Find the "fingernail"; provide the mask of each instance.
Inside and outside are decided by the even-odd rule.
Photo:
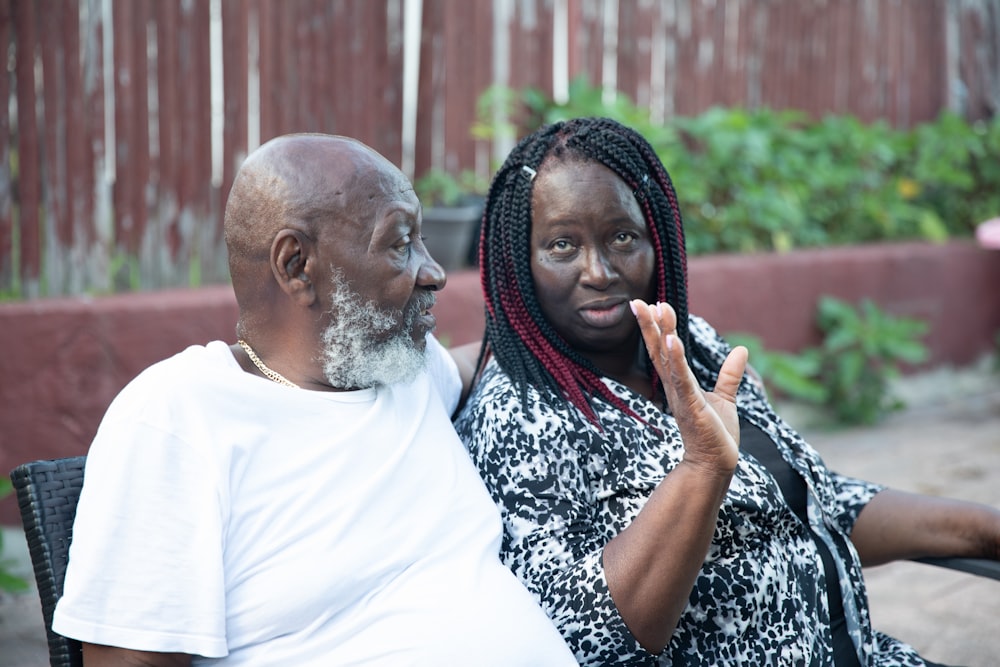
[[[629,302],[629,305],[633,315],[637,315],[637,307],[634,300]]]
[[[674,336],[669,334],[666,337],[666,346],[668,351],[672,350],[674,342]]]

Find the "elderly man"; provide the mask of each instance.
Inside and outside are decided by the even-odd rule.
[[[250,155],[237,176],[227,204],[225,226],[232,280],[240,311],[236,342],[194,346],[143,371],[112,403],[89,452],[63,597],[54,615],[54,630],[83,642],[86,665],[498,665],[576,665],[555,628],[498,558],[501,529],[498,513],[449,422],[464,385],[456,363],[433,337],[435,293],[445,286],[445,275],[422,243],[420,205],[407,178],[382,156],[356,140],[305,133],[276,138]]]

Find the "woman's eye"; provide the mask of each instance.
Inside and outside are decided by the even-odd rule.
[[[631,233],[627,232],[620,232],[615,236],[614,241],[615,245],[620,246],[624,246],[629,244],[635,240],[635,235]]]
[[[564,253],[571,252],[574,248],[572,244],[568,240],[562,239],[558,239],[550,245],[550,249],[555,252],[560,253]]]

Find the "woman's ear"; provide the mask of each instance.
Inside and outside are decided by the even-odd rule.
[[[317,299],[310,273],[312,264],[310,254],[312,247],[307,237],[297,230],[283,229],[276,235],[271,248],[271,269],[276,281],[284,292],[304,305],[310,305]]]

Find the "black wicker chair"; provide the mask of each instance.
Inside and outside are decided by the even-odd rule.
[[[30,462],[17,467],[10,475],[16,494],[39,594],[47,636],[51,667],[82,667],[81,643],[57,634],[51,630],[52,617],[56,603],[63,593],[63,585],[78,498],[82,486],[85,456]]]
[[[15,488],[38,588],[48,640],[51,667],[82,667],[81,642],[58,635],[51,630],[52,617],[56,603],[61,596],[77,503],[82,485],[85,456],[37,461],[21,465],[11,472],[11,479]],[[933,558],[919,561],[926,563],[1000,580],[1000,561],[964,558]]]

